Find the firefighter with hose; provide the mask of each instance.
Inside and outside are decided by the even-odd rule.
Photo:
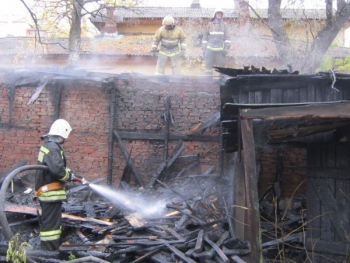
[[[63,119],[57,119],[51,126],[48,134],[42,136],[41,139],[45,141],[40,148],[38,159],[38,164],[47,166],[49,170],[38,170],[36,174],[35,183],[35,192],[36,198],[40,203],[42,212],[41,215],[40,240],[41,249],[51,251],[55,251],[59,249],[61,238],[62,202],[67,200],[65,188],[65,182],[78,182],[83,184],[88,183],[85,179],[77,175],[67,167],[66,158],[62,149],[62,145],[68,137],[72,129],[69,123]]]

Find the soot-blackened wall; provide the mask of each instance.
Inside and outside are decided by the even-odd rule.
[[[170,127],[170,134],[185,134],[195,125],[209,118],[220,110],[219,85],[217,81],[204,78],[194,78],[186,77],[180,78],[145,76],[124,75],[121,77],[113,75],[116,98],[114,117],[114,130],[119,131],[148,132],[152,134],[165,132],[164,114],[166,109],[166,101],[170,99],[173,123]],[[69,121],[74,130],[63,146],[68,160],[68,166],[77,173],[83,175],[89,180],[107,177],[108,153],[108,140],[111,113],[110,100],[113,93],[99,82],[79,80],[64,81],[59,108],[59,118],[63,118]],[[16,87],[12,97],[9,83],[2,82],[0,86],[0,175],[4,174],[22,160],[26,159],[28,164],[36,164],[38,150],[41,144],[40,136],[48,132],[57,111],[57,90],[48,85],[44,88],[34,103],[27,104],[37,87]],[[135,140],[129,139],[122,141],[134,161],[135,167],[142,176],[144,182],[147,183],[164,159],[164,140]],[[218,172],[219,152],[219,141],[193,141],[184,141],[185,148],[181,155],[199,155],[200,167],[199,172],[204,172],[208,167],[215,165]],[[125,160],[114,138],[113,153],[113,184],[118,186],[125,164]],[[219,136],[219,124],[206,129],[202,135]],[[176,145],[177,141],[169,141],[169,154]]]

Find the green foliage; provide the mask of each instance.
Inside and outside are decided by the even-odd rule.
[[[26,252],[25,247],[31,247],[27,242],[23,241],[19,233],[18,233],[12,237],[9,242],[7,251],[6,260],[7,261],[11,261],[14,263],[25,263],[26,261]]]
[[[350,72],[350,56],[347,57],[343,59],[341,58],[331,59],[333,58],[329,56],[325,56],[320,67],[316,70],[319,71],[332,69],[336,71],[349,72]]]
[[[69,260],[73,260],[77,258],[76,257],[73,253],[72,255],[72,251],[69,256]]]
[[[327,70],[332,69],[334,64],[333,65],[333,60],[331,56],[324,56],[323,60],[320,66],[317,70],[318,71]]]

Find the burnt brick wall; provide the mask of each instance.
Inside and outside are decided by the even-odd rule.
[[[257,159],[260,166],[259,191],[260,194],[267,190],[270,185],[274,183],[278,175],[281,181],[280,185],[282,197],[286,198],[297,197],[306,197],[306,185],[307,167],[306,154],[307,156],[306,148],[262,148],[258,150]],[[272,192],[266,197],[271,200],[272,196]],[[281,172],[277,173],[279,169]]]
[[[174,122],[170,127],[170,134],[184,134],[193,126],[210,117],[220,109],[219,90],[219,81],[197,78],[184,77],[179,79],[168,77],[161,78],[151,77],[135,77],[131,75],[124,76],[115,81],[116,96],[115,119],[114,129],[118,131],[136,131],[157,133],[165,133],[165,121],[163,115],[165,113],[167,97],[171,102],[171,111]],[[109,109],[110,91],[99,83],[75,80],[64,83],[60,104],[59,117],[69,121],[74,130],[63,146],[68,160],[68,166],[77,173],[85,176],[90,180],[107,176],[108,140],[109,123],[110,114]],[[36,164],[38,150],[42,142],[40,136],[47,133],[54,119],[56,94],[56,90],[50,86],[45,87],[35,102],[30,104],[28,102],[37,87],[16,87],[12,109],[12,116],[10,116],[10,92],[9,85],[1,81],[0,90],[0,176],[5,173],[23,159],[27,159],[27,164]],[[146,184],[163,160],[164,141],[144,140],[123,140],[126,149],[130,152],[136,167]],[[200,169],[202,173],[213,164],[218,168],[219,150],[219,142],[184,141],[185,149],[181,155],[199,154]],[[125,165],[125,160],[115,141],[113,149],[113,184],[118,184]],[[218,126],[207,129],[202,135],[218,135],[219,129]],[[176,145],[177,141],[169,141],[169,155]]]

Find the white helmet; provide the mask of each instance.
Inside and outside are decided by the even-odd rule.
[[[167,26],[165,25],[173,26],[175,23],[175,21],[173,17],[171,16],[165,16],[163,19],[162,25]]]
[[[218,12],[222,13],[222,18],[224,16],[224,12],[222,8],[216,8],[214,11],[213,17],[215,20],[216,13],[220,13]]]
[[[72,129],[70,125],[66,120],[62,119],[57,119],[51,126],[49,133],[45,136],[45,137],[48,135],[53,135],[60,136],[65,139],[67,139]]]

